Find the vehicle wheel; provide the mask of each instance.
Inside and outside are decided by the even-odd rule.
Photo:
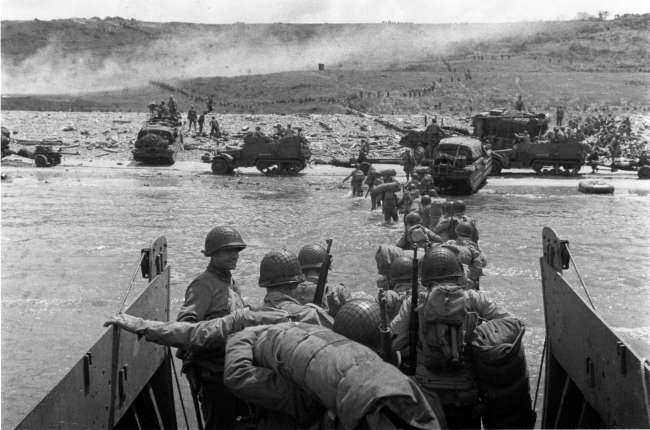
[[[214,174],[219,174],[221,175],[226,174],[231,172],[232,170],[228,164],[227,160],[226,160],[222,158],[215,158],[212,163],[212,170]]]
[[[256,168],[262,173],[266,175],[268,175],[272,174],[274,169],[271,169],[273,165],[266,162],[260,161],[258,161],[255,165]]]
[[[490,175],[495,176],[500,174],[502,169],[502,165],[500,161],[495,159],[492,159],[492,165]]]
[[[538,174],[541,174],[542,168],[543,168],[543,164],[540,162],[533,162],[532,166],[531,166],[534,171]]]
[[[48,166],[48,162],[47,157],[41,154],[37,154],[34,158],[35,163],[36,167],[46,167]]]

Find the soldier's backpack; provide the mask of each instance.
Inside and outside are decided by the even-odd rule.
[[[424,365],[432,371],[442,371],[459,368],[463,365],[468,333],[471,333],[474,328],[467,310],[467,295],[463,287],[459,285],[443,285],[433,288],[419,310],[420,339],[422,343]]]

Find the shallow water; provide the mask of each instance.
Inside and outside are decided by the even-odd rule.
[[[267,178],[247,169],[239,177],[220,177],[208,173],[209,165],[179,163],[169,168],[119,168],[63,166],[52,169],[2,168],[11,178],[2,182],[2,428],[12,428],[103,332],[102,322],[119,308],[139,258],[139,250],[161,235],[167,236],[172,274],[172,316],[179,309],[187,283],[205,268],[208,260],[200,254],[205,234],[215,224],[229,224],[239,228],[249,246],[241,254],[236,274],[247,302],[258,304],[264,291],[257,287],[259,262],[266,251],[283,246],[295,252],[306,243],[333,238],[334,265],[329,279],[369,293],[375,293],[376,269],[373,256],[379,244],[397,242],[401,226],[385,226],[380,212],[369,212],[370,200],[348,198],[348,189],[335,186],[349,172],[344,169],[317,167],[296,178]],[[469,213],[478,218],[482,248],[488,255],[488,268],[480,286],[528,324],[525,342],[533,388],[536,381],[544,334],[544,325],[539,272],[542,226],[550,226],[571,243],[572,253],[598,310],[614,326],[630,329],[649,326],[650,226],[647,215],[650,211],[650,184],[622,175],[611,180],[618,187],[615,195],[601,196],[578,194],[576,179],[543,179],[512,176],[490,179],[488,185],[476,195],[465,198]],[[146,284],[139,276],[126,302],[130,302]]]

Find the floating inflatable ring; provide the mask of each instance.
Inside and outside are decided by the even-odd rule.
[[[614,194],[614,186],[608,183],[601,181],[593,180],[588,181],[583,181],[579,182],[578,190],[583,193],[592,194]]]

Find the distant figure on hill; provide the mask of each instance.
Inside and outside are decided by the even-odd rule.
[[[525,109],[525,108],[521,95],[518,95],[517,101],[515,103],[515,109],[519,111],[524,111]]]
[[[214,103],[214,96],[212,95],[210,96],[209,97],[207,103],[207,108],[208,112],[212,112],[213,111]]]

